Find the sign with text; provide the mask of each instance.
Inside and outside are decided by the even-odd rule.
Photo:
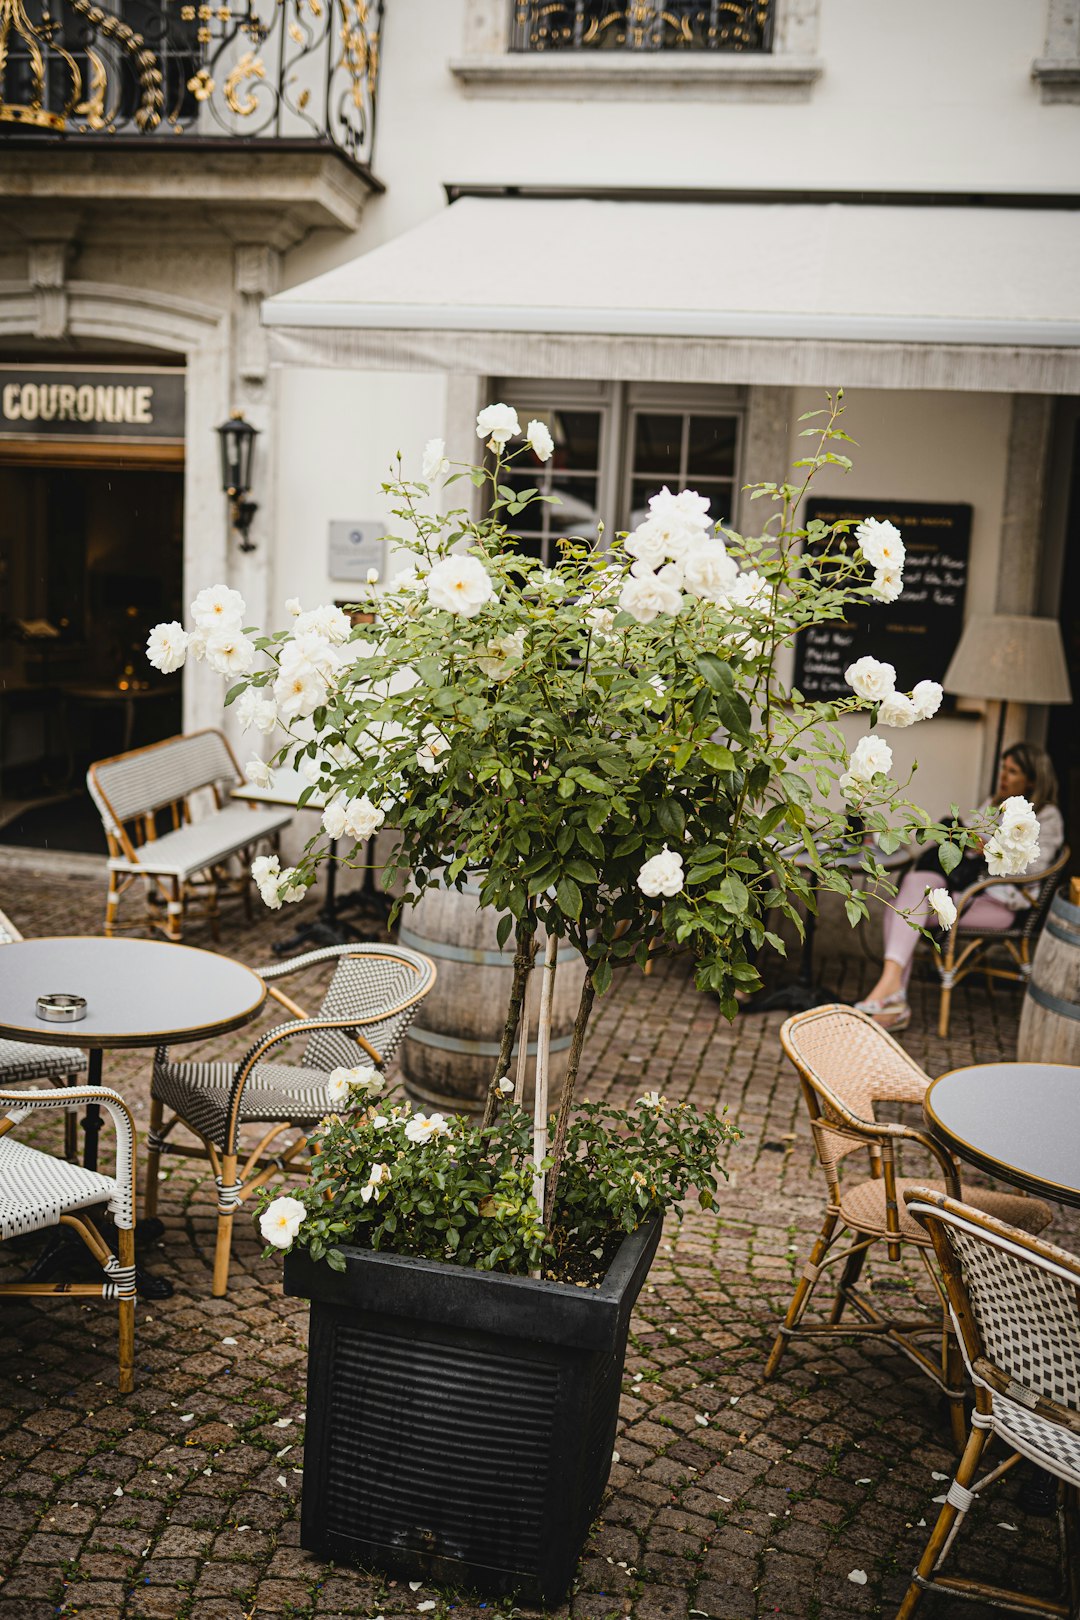
[[[0,438],[180,443],[184,442],[185,374],[182,368],[123,368],[107,366],[26,365],[0,364]]]
[[[921,678],[941,681],[962,632],[968,572],[972,510],[971,505],[864,500],[852,504],[820,498],[806,502],[805,521],[817,519],[829,524],[844,520],[860,521],[868,516],[893,523],[901,533],[906,550],[902,595],[893,603],[860,603],[849,606],[846,619],[809,627],[798,639],[794,684],[807,698],[826,701],[852,695],[843,675],[850,663],[867,653],[896,667],[897,688],[908,692]]]
[[[385,577],[387,550],[384,524],[371,520],[336,520],[329,523],[328,573],[331,580],[348,581],[365,581],[371,568],[376,571],[380,580]]]

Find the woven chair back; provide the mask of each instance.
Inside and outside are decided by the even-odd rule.
[[[168,805],[182,802],[199,789],[213,785],[232,787],[242,779],[224,736],[214,729],[171,738],[91,765],[86,782],[108,831],[119,837],[122,824]]]
[[[431,965],[425,957],[403,946],[378,944],[360,945],[340,959],[317,1016],[338,1021],[352,1017],[375,1020],[364,1024],[362,1034],[379,1055],[383,1068],[391,1060],[432,978]],[[371,1055],[344,1031],[325,1030],[312,1035],[302,1059],[303,1066],[327,1072],[338,1066],[349,1068],[372,1064]]]
[[[847,1006],[827,1005],[796,1015],[785,1022],[780,1033],[782,1045],[801,1076],[820,1097],[824,1111],[839,1121],[848,1117],[871,1124],[875,1122],[875,1103],[886,1101],[911,1101],[921,1097],[931,1079],[898,1043],[870,1017]]]
[[[1054,1403],[1080,1419],[1080,1258],[937,1192],[913,1188],[907,1195],[908,1210],[927,1228],[934,1242],[967,1365],[978,1381],[1008,1398],[1010,1427],[1015,1429],[1025,1407],[1035,1407],[1037,1397]],[[1080,1423],[1060,1416],[1060,1460],[1080,1477]],[[1052,1424],[1056,1419],[1052,1408],[1040,1407],[1038,1417]],[[1040,1421],[1038,1445],[1045,1450],[1048,1438]]]
[[[1045,873],[1039,886],[1037,895],[1022,918],[1022,932],[1025,938],[1035,939],[1041,931],[1061,878],[1071,859],[1071,848],[1066,844],[1053,864]],[[990,890],[991,898],[994,890]]]
[[[0,911],[0,946],[22,940],[23,936],[16,926],[1,909]]]

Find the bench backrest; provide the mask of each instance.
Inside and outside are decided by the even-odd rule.
[[[175,737],[92,764],[87,772],[87,785],[107,830],[114,837],[121,837],[123,823],[153,813],[164,806],[181,803],[200,788],[223,785],[230,787],[244,779],[223,733],[210,729]]]

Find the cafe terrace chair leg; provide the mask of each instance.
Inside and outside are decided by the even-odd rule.
[[[151,1098],[150,1116],[146,1147],[146,1164],[144,1186],[144,1219],[148,1220],[157,1216],[158,1198],[158,1181],[162,1144],[163,1105],[157,1098]]]
[[[224,1297],[227,1291],[234,1216],[241,1197],[241,1189],[237,1180],[238,1154],[221,1156],[221,1175],[217,1178],[218,1196],[218,1218],[212,1282],[212,1293],[214,1297]]]
[[[932,1242],[966,1369],[976,1391],[971,1431],[956,1473],[897,1615],[897,1620],[911,1620],[926,1590],[1034,1615],[1066,1617],[1076,1614],[1077,1571],[1065,1564],[1072,1600],[1066,1604],[991,1584],[981,1579],[943,1573],[964,1518],[982,1493],[1024,1456],[1059,1479],[1066,1492],[1065,1530],[1075,1521],[1076,1491],[1080,1484],[1080,1320],[1076,1304],[1080,1281],[1080,1258],[937,1190],[912,1186],[904,1192],[909,1215],[926,1230]],[[1005,1461],[976,1480],[985,1445],[996,1436],[1009,1453]]]
[[[137,1287],[134,1248],[135,1198],[135,1127],[123,1097],[103,1087],[78,1086],[47,1092],[0,1091],[0,1174],[4,1195],[0,1213],[0,1235],[7,1237],[65,1225],[75,1232],[104,1271],[104,1282],[13,1282],[0,1284],[0,1296],[31,1297],[65,1296],[96,1297],[116,1303],[118,1315],[118,1375],[120,1392],[129,1393],[134,1387],[134,1312]],[[12,1138],[9,1133],[35,1111],[92,1105],[100,1106],[110,1115],[116,1132],[116,1175],[109,1176],[60,1159]],[[103,1204],[107,1204],[117,1228],[119,1255],[113,1255],[87,1212]]]

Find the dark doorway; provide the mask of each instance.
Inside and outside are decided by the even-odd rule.
[[[180,681],[159,676],[144,659],[147,631],[159,620],[182,617],[183,477],[182,470],[17,463],[0,466],[0,843],[105,852],[104,837],[85,790],[84,773],[89,762],[176,733],[181,725]]]
[[[1059,774],[1067,840],[1072,851],[1071,872],[1080,872],[1080,727],[1077,723],[1076,700],[1080,693],[1080,408],[1069,401],[1062,410],[1058,447],[1058,463],[1063,490],[1067,490],[1064,517],[1063,562],[1060,595],[1060,620],[1074,703],[1050,708],[1046,744]]]

